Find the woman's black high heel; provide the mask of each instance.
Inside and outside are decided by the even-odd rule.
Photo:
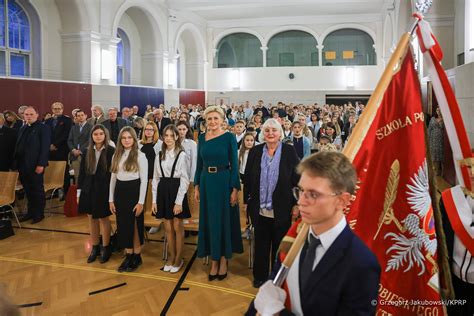
[[[221,281],[225,279],[226,278],[228,273],[227,272],[226,270],[226,273],[222,275],[221,274],[217,274],[217,279]],[[228,260],[226,260],[226,269],[227,271],[228,269]]]

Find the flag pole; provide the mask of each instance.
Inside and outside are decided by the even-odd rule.
[[[401,60],[404,56],[408,47],[412,35],[416,28],[420,19],[415,15],[415,20],[409,31],[402,35],[374,91],[370,98],[364,111],[354,129],[349,140],[342,153],[352,162],[358,150],[361,146],[365,136],[375,116],[380,105],[386,90],[390,83],[393,76],[398,70]],[[292,245],[279,270],[273,281],[273,285],[281,286],[285,280],[289,270],[301,248],[302,248],[308,233],[309,227],[303,222],[301,229]],[[431,0],[422,0],[418,3],[422,3],[418,9],[421,13],[426,13],[432,2]]]

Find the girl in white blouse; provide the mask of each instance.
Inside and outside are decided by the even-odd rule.
[[[153,181],[152,182],[153,202],[152,209],[157,218],[161,219],[165,218],[165,227],[168,243],[168,260],[163,269],[166,272],[177,273],[182,267],[184,262],[182,256],[184,241],[184,233],[183,218],[189,218],[190,216],[186,193],[189,185],[189,177],[186,165],[186,154],[179,140],[178,130],[175,125],[167,125],[163,131],[163,142],[161,150],[158,157],[155,161]]]
[[[177,128],[179,133],[179,139],[184,150],[186,154],[186,168],[190,181],[193,181],[196,169],[197,157],[197,145],[193,138],[192,132],[190,127],[188,123],[183,121],[181,121],[177,124]],[[193,196],[195,195],[190,195]]]
[[[126,126],[120,132],[115,153],[112,160],[109,201],[110,210],[116,214],[119,246],[125,249],[126,253],[126,257],[118,269],[119,272],[129,272],[134,271],[142,264],[141,253],[141,246],[144,241],[144,222],[143,207],[146,195],[148,174],[148,164],[146,156],[138,148],[138,142],[136,133],[132,127]]]

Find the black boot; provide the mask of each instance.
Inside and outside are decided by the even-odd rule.
[[[87,260],[87,263],[91,263],[95,261],[98,255],[99,257],[100,253],[100,249],[99,245],[94,245],[92,248],[91,252]]]
[[[111,249],[110,245],[106,246],[103,246],[102,248],[100,262],[102,264],[107,262],[110,258],[112,253],[112,249]]]
[[[142,263],[142,259],[140,254],[134,254],[130,264],[128,267],[127,272],[132,272],[136,270]]]
[[[126,256],[122,263],[121,264],[118,269],[118,272],[123,272],[127,271],[128,268],[133,258],[133,254],[126,254]]]

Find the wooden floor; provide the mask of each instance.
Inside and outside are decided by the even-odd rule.
[[[226,280],[208,282],[207,277],[209,266],[204,264],[203,259],[196,258],[196,237],[191,236],[186,239],[185,252],[185,266],[178,274],[173,274],[162,272],[163,231],[149,236],[151,240],[145,244],[143,252],[143,264],[135,273],[120,273],[115,272],[122,259],[120,254],[114,254],[109,262],[105,264],[96,263],[87,264],[86,259],[90,251],[87,216],[68,218],[60,214],[53,214],[34,226],[26,222],[22,229],[15,229],[16,236],[0,241],[0,281],[16,305],[27,305],[21,308],[22,315],[193,315],[242,315],[257,292],[252,286],[252,275],[248,265],[248,243],[244,240],[245,254],[235,256],[229,263],[229,275]],[[62,210],[57,201],[55,212]],[[99,293],[92,292],[119,286]]]

